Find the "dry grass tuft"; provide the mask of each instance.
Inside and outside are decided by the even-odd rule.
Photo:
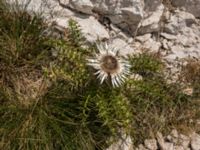
[[[182,67],[182,70],[180,75],[180,79],[184,84],[188,86],[192,89],[193,89],[193,96],[198,97],[200,97],[200,60],[196,59],[191,59],[191,58],[187,60],[187,64],[186,65]]]

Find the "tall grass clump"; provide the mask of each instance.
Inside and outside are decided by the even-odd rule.
[[[174,128],[182,132],[188,133],[192,130],[195,130],[196,124],[189,121],[199,118],[198,114],[199,112],[199,102],[191,96],[184,93],[180,81],[168,82],[165,76],[164,72],[165,66],[161,59],[160,55],[156,53],[150,53],[145,50],[141,54],[131,55],[130,60],[133,72],[137,73],[142,76],[142,80],[134,81],[136,80],[129,80],[125,89],[125,95],[129,100],[131,105],[133,116],[133,125],[132,134],[133,138],[136,143],[142,143],[144,139],[149,138],[155,138],[156,133],[159,131],[165,134],[169,134],[170,131]]]

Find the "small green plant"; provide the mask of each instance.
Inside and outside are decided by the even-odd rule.
[[[159,54],[155,53],[151,53],[146,50],[143,50],[142,53],[138,54],[136,54],[129,56],[129,60],[132,67],[131,66],[131,71],[144,77],[148,77],[154,75],[152,74],[156,74],[163,71],[161,70],[164,68],[164,64],[161,60],[161,58]]]
[[[76,21],[72,19],[70,19],[68,23],[69,24],[69,28],[68,32],[69,36],[68,36],[70,41],[76,46],[79,46],[83,44],[85,40],[85,39],[82,34],[80,28],[80,27]]]
[[[189,120],[198,118],[199,106],[198,102],[191,97],[183,93],[181,86],[179,81],[171,83],[167,81],[163,72],[164,66],[163,62],[159,56],[146,51],[138,55],[133,55],[129,57],[132,67],[132,71],[136,73],[141,75],[143,79],[137,81],[133,80],[129,80],[124,89],[124,94],[127,98],[130,103],[132,109],[133,117],[133,124],[132,133],[133,141],[138,144],[143,142],[146,138],[155,138],[156,133],[159,131],[163,133],[167,134],[174,128],[185,132],[189,131],[188,126],[195,129],[195,125],[190,123]]]
[[[166,83],[165,79],[159,76],[155,76],[150,79],[146,79],[139,81],[130,81],[130,85],[125,90],[125,94],[130,102],[133,114],[134,121],[133,126],[134,130],[132,130],[133,139],[134,139],[136,143],[141,143],[144,139],[149,138],[153,138],[157,131],[164,133],[170,132],[170,130],[178,124],[184,122],[187,118],[188,113],[184,110],[186,106],[189,110],[190,99],[188,96],[183,94],[181,90],[177,85],[171,84]],[[181,117],[180,118],[179,113],[182,113]]]

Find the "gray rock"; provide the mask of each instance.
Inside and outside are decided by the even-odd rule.
[[[172,143],[176,144],[178,141],[179,135],[177,130],[175,129],[174,128],[171,132],[172,139]]]
[[[199,135],[195,133],[194,132],[191,136],[191,146],[192,150],[200,150],[200,135]]]
[[[70,18],[74,20],[79,24],[81,31],[88,42],[93,43],[98,40],[109,39],[110,35],[109,37],[108,31],[105,28],[105,27],[100,24],[93,16],[90,16],[90,17],[78,14],[79,15],[73,15],[69,17],[57,17],[52,20],[56,22],[59,26],[67,28],[68,26],[68,22]]]
[[[171,34],[165,33],[163,33],[162,31],[161,36],[168,40],[176,40],[177,38],[177,37]]]
[[[157,5],[152,5],[151,3],[150,7],[154,6],[155,7],[153,11],[152,12],[150,11],[145,11],[145,16],[143,20],[141,22],[139,29],[139,33],[142,34],[149,33],[157,31],[161,30],[160,29],[160,21],[164,11],[164,7],[160,0],[158,0],[159,4],[156,8],[155,6]],[[147,4],[146,2],[145,4]],[[148,8],[147,10],[149,10]]]
[[[188,136],[181,134],[179,136],[179,144],[185,149],[189,147],[190,142],[190,138]]]
[[[91,0],[94,6],[94,11],[101,15],[106,17],[110,19],[110,20],[113,24],[118,26],[118,27],[122,28],[130,33],[134,33],[138,26],[138,25],[143,17],[143,9],[144,5],[143,0],[131,0],[133,1],[127,0],[106,0],[102,1],[96,0]]]
[[[92,10],[94,6],[93,5],[91,1],[89,0],[69,0],[68,6],[77,10],[83,13],[88,14],[92,14],[93,13]]]
[[[149,149],[150,150],[157,150],[158,149],[157,142],[155,139],[149,139],[151,140],[146,140],[144,141],[145,147]]]
[[[125,32],[124,32],[116,26],[111,24],[110,28],[111,26],[111,31],[109,32],[111,39],[114,38],[119,38],[127,42],[128,43],[132,43],[133,41],[133,37],[129,34]]]
[[[68,14],[64,12],[62,12],[63,8],[59,5],[58,1],[52,0],[16,0],[18,1],[14,0],[6,0],[9,4],[13,4],[15,5],[17,1],[17,5],[21,7],[21,8],[25,8],[23,7],[27,6],[26,9],[31,13],[36,13],[40,14],[45,18],[49,20],[50,19],[56,15],[57,11],[60,13],[61,12],[63,13],[60,14]]]
[[[165,39],[163,39],[162,42],[162,47],[166,50],[170,49],[169,44],[168,46],[168,41]]]
[[[67,28],[68,26],[68,21],[69,19],[73,19],[79,23],[82,32],[88,42],[94,42],[97,40],[109,39],[109,35],[107,30],[99,22],[95,17],[77,13],[63,7],[63,3],[64,4],[68,2],[67,0],[62,0],[60,5],[57,0],[37,0],[32,0],[27,7],[28,11],[32,12],[41,13],[42,11],[42,15],[49,21],[47,22],[56,22],[58,26],[64,27]],[[86,12],[86,9],[84,9],[88,7],[84,6],[87,4],[92,6],[92,4],[86,1],[77,1],[74,0],[70,2],[72,3],[79,8],[79,6],[82,7],[83,5],[83,8]],[[22,5],[29,0],[24,0],[26,1],[19,1],[19,4]],[[7,0],[12,2],[15,0]]]
[[[164,147],[163,145],[163,150],[174,150],[174,144],[173,143],[165,142]]]
[[[148,49],[152,52],[158,52],[161,46],[161,43],[160,42],[153,39],[154,38],[149,38],[146,42],[142,43],[142,47],[146,49]]]
[[[173,34],[177,34],[180,30],[181,29],[185,27],[189,27],[196,22],[195,17],[191,14],[183,11],[177,10],[176,10],[174,14],[171,14],[171,17],[169,19],[167,24],[165,24],[164,29],[165,32],[168,33]]]
[[[141,144],[140,144],[138,148],[138,150],[147,150],[149,149],[145,148],[145,146]]]
[[[173,139],[171,135],[168,135],[166,138],[167,141],[172,142]]]
[[[159,23],[164,10],[164,6],[162,4],[161,0],[151,0],[151,2],[150,2],[146,0],[114,0],[110,1],[104,0],[101,1],[97,0],[88,0],[84,1],[70,0],[62,0],[62,3],[66,6],[78,11],[88,14],[92,14],[94,15],[95,13],[101,16],[106,17],[115,25],[116,25],[124,30],[125,30],[134,35],[136,33],[134,33],[140,25],[140,29],[139,31],[143,34],[159,30]]]
[[[165,143],[163,135],[159,132],[158,132],[156,137],[157,139],[157,141],[159,145],[161,148],[162,149],[163,148]]]
[[[127,42],[126,42],[123,40],[119,38],[117,38],[113,39],[110,43],[112,48],[113,47],[119,49],[120,56],[121,55],[126,56],[128,54],[132,54],[136,51],[131,47],[130,46]]]
[[[151,38],[152,35],[149,33],[141,36],[137,36],[136,39],[138,41],[142,43],[146,42],[147,41]]]
[[[161,150],[174,150],[174,144],[169,142],[165,142],[164,138],[162,134],[158,132],[157,134],[157,138],[158,144]]]
[[[122,137],[123,138],[117,141],[117,142],[113,144],[108,148],[105,150],[133,150],[133,144],[130,136],[123,135]]]
[[[186,150],[181,146],[174,146],[174,150]]]
[[[200,0],[172,0],[172,3],[174,6],[181,7],[185,8],[186,10],[187,11],[191,13],[196,17],[200,17],[200,8],[199,10],[200,6]]]
[[[76,17],[72,17],[73,19],[77,21],[80,26],[80,28],[84,36],[86,37],[87,41],[91,42],[92,43],[98,40],[109,39],[109,35],[107,30],[106,30],[104,26],[103,26],[92,16],[88,17],[90,18],[84,18],[84,19]]]
[[[153,36],[151,35],[153,34],[144,34],[146,35],[137,36],[135,39],[134,46],[136,46],[135,50],[136,49],[141,49],[139,50],[143,49],[147,49],[151,52],[158,52],[160,49],[162,45],[163,44],[159,41]]]
[[[186,27],[181,29],[180,34],[177,35],[177,38],[176,42],[184,46],[185,47],[193,47],[199,43],[200,42],[200,38],[199,36],[200,30],[196,30],[190,27]]]
[[[171,133],[171,136],[175,138],[178,138],[179,137],[178,132],[176,129],[173,129]]]

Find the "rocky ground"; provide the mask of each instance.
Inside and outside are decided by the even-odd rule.
[[[200,150],[200,135],[196,133],[192,133],[192,134],[186,136],[186,135],[178,133],[177,130],[172,130],[171,134],[165,137],[160,133],[158,131],[156,138],[154,139],[146,139],[143,144],[141,144],[138,146],[134,148],[132,146],[130,137],[128,137],[127,136],[126,141],[120,141],[114,144],[109,148],[106,150]]]
[[[19,1],[19,6],[29,1],[28,10],[32,12],[41,12],[54,30],[61,31],[68,26],[67,21],[71,18],[78,22],[83,33],[89,43],[92,43],[98,40],[108,41],[116,47],[120,49],[121,54],[139,53],[143,48],[153,52],[159,52],[166,63],[169,71],[173,73],[175,79],[179,68],[179,64],[182,63],[189,58],[193,58],[200,59],[200,1],[200,0],[109,0],[33,0],[31,1],[27,0]],[[174,130],[171,135],[164,137],[159,133],[157,139],[145,140],[143,145],[139,145],[138,150],[155,150],[159,149],[168,150],[200,150],[200,135],[194,133],[189,136],[179,134]],[[127,145],[122,142],[122,149],[129,149]],[[126,138],[125,142],[131,142],[130,138]],[[16,0],[6,0],[12,3]],[[121,148],[112,147],[110,149],[119,149]]]
[[[141,51],[141,49],[148,49],[154,52],[159,52],[168,66],[168,69],[177,75],[178,67],[180,63],[184,63],[184,60],[188,58],[200,58],[200,8],[199,10],[200,0],[178,0],[174,1],[168,0],[123,0],[114,0],[110,1],[104,0],[101,1],[97,0],[86,0],[82,1],[76,0],[33,0],[29,2],[28,10],[35,12],[41,12],[44,17],[48,20],[50,24],[53,23],[54,28],[57,30],[61,30],[67,26],[67,21],[71,18],[78,22],[83,33],[89,43],[92,43],[98,40],[107,40],[120,49],[122,54],[137,53]],[[29,0],[19,1],[19,4],[28,2]],[[16,0],[6,0],[12,3]]]

